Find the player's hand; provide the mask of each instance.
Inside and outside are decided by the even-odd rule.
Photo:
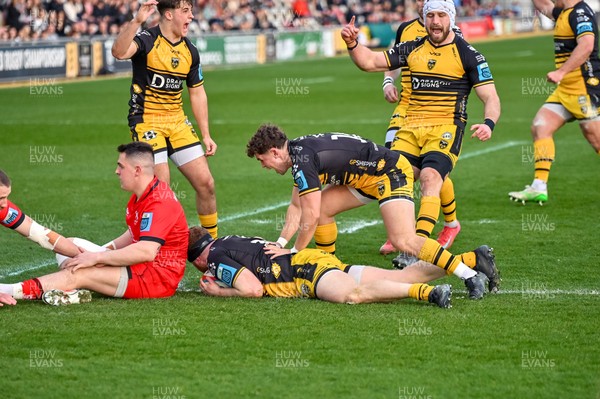
[[[384,95],[385,100],[390,103],[397,103],[399,99],[398,94],[399,94],[396,85],[391,83],[386,85],[383,89]]]
[[[217,296],[218,294],[218,290],[223,289],[217,285],[214,281],[213,278],[203,276],[200,280],[200,288],[203,293],[210,296]]]
[[[354,25],[355,21],[355,16],[353,16],[348,24],[342,29],[341,34],[342,38],[345,42],[347,46],[351,46],[351,45],[355,44],[358,39],[359,34],[360,30]]]
[[[281,248],[279,245],[275,244],[266,244],[264,248],[266,254],[272,256],[269,258],[273,259],[277,257],[291,253],[290,249]]]
[[[203,138],[203,142],[206,150],[205,156],[211,156],[215,154],[217,149],[217,144],[209,137],[205,138]]]
[[[472,125],[470,130],[475,132],[471,135],[471,138],[477,138],[481,141],[485,141],[489,140],[492,136],[492,132],[490,128],[490,127],[485,124],[476,124]]]
[[[144,4],[140,6],[134,20],[139,23],[142,24],[157,10],[156,6],[159,2],[155,0],[147,0]]]
[[[559,84],[563,77],[564,77],[564,73],[563,72],[559,70],[549,72],[546,76],[548,82],[556,84]]]
[[[70,259],[64,262],[62,268],[71,268],[71,272],[74,272],[82,268],[91,267],[95,266],[99,264],[99,257],[102,252],[95,252],[85,251]]]
[[[10,295],[2,293],[0,293],[0,307],[4,305],[4,304],[9,305],[16,305],[16,300]]]

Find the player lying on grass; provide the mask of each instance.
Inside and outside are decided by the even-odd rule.
[[[14,299],[42,299],[48,304],[57,305],[86,302],[91,300],[89,289],[108,296],[128,298],[155,298],[172,296],[184,274],[188,240],[188,227],[183,209],[168,185],[160,182],[154,175],[153,151],[149,143],[133,142],[118,147],[119,155],[116,172],[119,177],[122,189],[133,193],[125,211],[128,230],[106,246],[111,250],[96,246],[93,251],[85,251],[70,259],[58,258],[62,271],[14,284],[0,284],[0,292],[11,295]]]
[[[368,266],[344,264],[332,254],[316,249],[304,249],[295,254],[285,254],[272,259],[265,251],[266,241],[258,237],[228,236],[213,240],[208,231],[198,226],[190,228],[188,259],[203,273],[210,271],[200,280],[200,287],[204,293],[211,296],[272,297],[302,297],[315,298],[330,302],[356,304],[360,303],[389,302],[400,299],[411,298],[432,303],[444,308],[451,307],[451,288],[448,284],[433,286],[421,283],[407,283],[402,280],[403,271],[380,269]],[[209,276],[211,274],[228,287],[221,287]]]
[[[37,243],[42,247],[67,256],[75,256],[80,252],[75,244],[65,238],[61,235],[39,224],[34,220],[22,212],[20,208],[7,199],[11,192],[11,180],[5,172],[0,169],[0,225],[13,229],[25,237]]]
[[[284,176],[290,169],[294,180],[291,201],[278,241],[279,247],[273,245],[268,248],[273,256],[297,252],[307,246],[313,238],[318,248],[334,254],[338,232],[335,217],[343,212],[377,201],[388,236],[395,247],[402,251],[417,254],[419,258],[459,277],[467,287],[470,299],[480,299],[484,296],[486,281],[490,292],[498,291],[499,277],[491,249],[486,246],[456,256],[445,249],[436,241],[428,237],[419,236],[415,230],[413,191],[413,170],[408,160],[401,154],[355,135],[340,133],[325,133],[289,139],[277,125],[265,124],[260,126],[247,145],[247,156],[256,158],[264,168],[273,170]],[[297,233],[292,250],[282,248]]]

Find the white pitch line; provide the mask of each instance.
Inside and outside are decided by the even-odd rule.
[[[56,265],[56,260],[52,260],[54,261],[46,261],[35,265],[29,266],[23,266],[16,270],[3,275],[0,275],[0,278],[10,277],[19,275],[26,272],[38,270],[48,266],[55,265]]]
[[[462,160],[480,156],[493,152],[500,151],[500,150],[520,145],[532,144],[530,142],[522,141],[511,141],[494,146],[493,146],[477,151],[471,152],[464,154],[460,155],[459,160]]]
[[[219,218],[219,222],[225,222],[239,219],[244,217],[249,216],[268,211],[273,210],[289,205],[289,201],[285,201],[287,202],[282,202],[272,205],[261,208],[256,209],[252,211],[240,213],[225,217]]]
[[[348,234],[353,233],[364,228],[376,225],[383,223],[383,221],[381,220],[373,220],[375,221],[371,221],[363,222],[363,221],[351,224],[350,226],[343,228],[338,231],[338,233],[343,234]]]
[[[548,290],[506,290],[500,289],[499,294],[518,294],[535,296],[560,295],[573,295],[600,296],[600,290],[587,289],[565,290],[560,289]]]

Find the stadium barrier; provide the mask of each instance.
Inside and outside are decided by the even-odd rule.
[[[105,37],[79,40],[68,39],[45,41],[0,43],[0,82],[9,82],[51,78],[70,78],[89,77],[108,74],[131,72],[131,64],[129,60],[123,61],[116,60],[110,52],[115,38]],[[245,34],[236,33],[218,34],[209,34],[190,38],[200,51],[202,66],[254,64],[295,60],[302,60],[319,57],[330,57],[346,52],[346,46],[340,36],[341,26],[321,30],[257,32]],[[537,25],[527,20],[493,20],[489,17],[457,22],[467,40],[501,34],[535,30]],[[361,35],[359,39],[363,44],[379,47],[389,47],[393,42],[394,27],[388,25],[372,24],[361,27]]]

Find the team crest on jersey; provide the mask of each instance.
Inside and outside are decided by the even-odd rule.
[[[440,141],[439,145],[440,149],[444,149],[448,146],[448,142],[444,140],[440,140]]]
[[[152,212],[144,212],[142,215],[140,226],[140,232],[149,232],[152,224],[153,214]]]
[[[172,57],[171,60],[171,64],[172,68],[176,69],[179,65],[180,59],[176,57]]]
[[[144,133],[142,137],[146,140],[151,140],[157,137],[157,133],[151,130]]]
[[[451,140],[452,138],[452,134],[450,132],[446,132],[442,134],[442,139],[447,140]]]
[[[385,185],[382,181],[378,182],[378,188],[377,186],[379,196],[383,196],[383,195],[385,192]]]
[[[427,66],[429,70],[432,70],[436,64],[436,60],[434,59],[430,59],[429,61],[428,59],[428,63]]]
[[[310,287],[307,285],[303,283],[300,289],[302,296],[307,297],[309,296],[310,292]]]
[[[276,279],[280,276],[281,270],[281,266],[274,262],[271,267],[272,273]]]

